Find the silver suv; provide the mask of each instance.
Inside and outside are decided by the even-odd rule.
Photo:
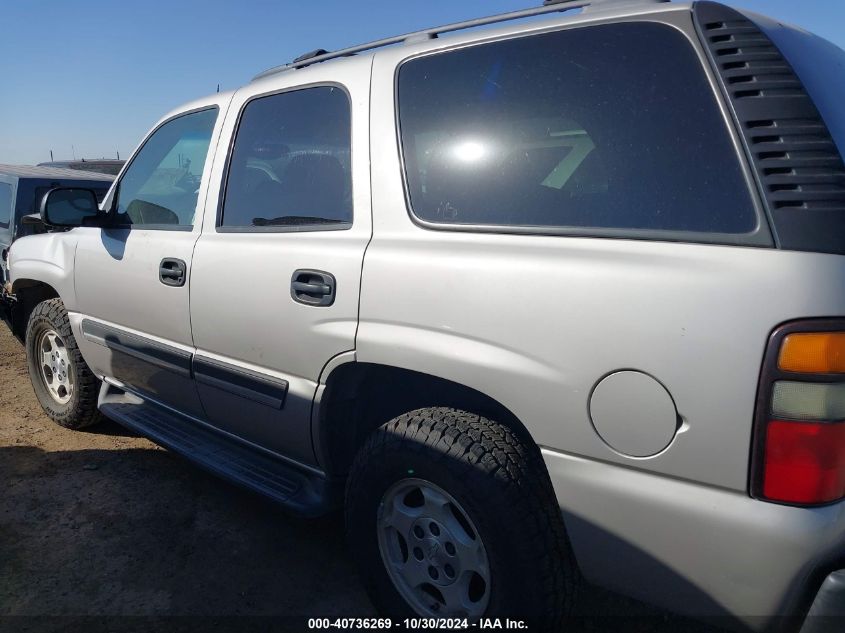
[[[808,33],[715,3],[599,1],[565,2],[397,37],[332,53],[319,50],[261,74],[241,89],[196,100],[162,118],[136,150],[101,205],[84,189],[55,189],[41,207],[46,225],[65,229],[15,242],[11,255],[16,331],[25,341],[33,387],[48,415],[68,429],[88,426],[104,415],[302,515],[313,516],[344,506],[351,548],[373,601],[389,617],[520,618],[555,630],[570,611],[582,580],[690,615],[718,616],[755,629],[779,628],[808,613],[841,615],[845,601],[845,182],[845,52]]]

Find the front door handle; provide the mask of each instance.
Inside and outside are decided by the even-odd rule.
[[[299,269],[294,272],[291,279],[291,296],[293,300],[304,305],[325,307],[333,304],[336,291],[336,282],[334,276],[324,271],[305,269]]]
[[[164,284],[169,286],[178,287],[184,286],[187,275],[187,265],[183,260],[174,258],[166,258],[161,261],[159,268],[159,280]]]

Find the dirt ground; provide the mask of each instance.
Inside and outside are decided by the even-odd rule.
[[[0,632],[110,631],[254,631],[307,630],[307,617],[358,617],[375,615],[349,560],[340,516],[314,521],[291,519],[271,503],[210,476],[182,459],[110,422],[83,432],[68,431],[51,423],[42,412],[32,392],[21,346],[0,323]],[[700,633],[712,630],[697,623],[675,618],[607,593],[593,593],[587,600],[590,613],[624,613],[624,618],[589,617],[572,629],[601,632]]]

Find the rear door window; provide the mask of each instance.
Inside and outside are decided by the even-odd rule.
[[[734,143],[699,60],[686,38],[671,26],[642,22],[586,27],[485,44],[413,59],[402,65],[398,77],[398,101],[401,141],[412,213],[424,221],[441,224],[604,229],[677,233],[750,234],[758,230],[758,218]]]
[[[307,227],[328,229],[348,227],[352,220],[351,131],[350,103],[346,92],[337,86],[318,86],[255,98],[244,107],[239,124],[230,163],[220,229],[225,230],[284,230]]]

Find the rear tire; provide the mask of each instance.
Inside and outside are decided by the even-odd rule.
[[[102,419],[97,407],[98,394],[100,382],[90,370],[81,355],[71,329],[67,313],[61,300],[56,298],[40,302],[31,313],[26,329],[25,342],[29,374],[35,394],[46,414],[57,424],[68,429],[79,429],[93,425]]]
[[[532,625],[532,630],[559,630],[573,603],[578,577],[565,533],[561,513],[539,450],[519,439],[508,427],[468,412],[445,408],[426,408],[401,415],[374,432],[356,456],[346,488],[346,521],[349,543],[368,593],[379,611],[398,620],[409,617],[521,618]]]

